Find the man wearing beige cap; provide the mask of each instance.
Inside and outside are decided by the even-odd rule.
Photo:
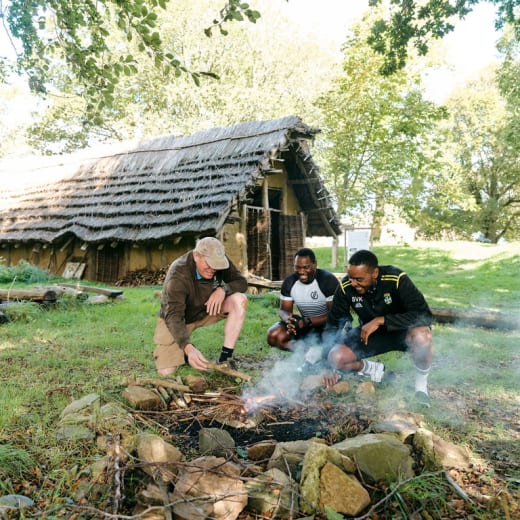
[[[220,241],[212,237],[206,237],[197,241],[195,249],[176,259],[171,265],[166,276],[162,293],[160,313],[154,336],[155,343],[154,358],[157,370],[160,375],[172,374],[180,365],[187,363],[195,369],[206,370],[208,361],[197,347],[191,342],[190,335],[194,329],[216,323],[221,320],[226,320],[224,327],[224,341],[218,362],[228,362],[231,358],[245,319],[247,304],[245,293],[247,289],[247,281],[226,255],[224,247]]]

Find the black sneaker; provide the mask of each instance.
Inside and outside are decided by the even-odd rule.
[[[431,404],[429,395],[424,392],[420,391],[416,391],[415,394],[415,399],[418,404],[426,408],[430,408]]]
[[[225,367],[229,368],[233,370],[238,370],[238,364],[236,360],[232,358],[228,358],[226,361],[222,361],[216,360],[216,364]]]
[[[382,385],[390,384],[396,380],[397,376],[395,372],[390,370],[385,370],[381,382]]]

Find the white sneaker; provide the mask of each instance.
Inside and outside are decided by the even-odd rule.
[[[364,367],[362,371],[358,372],[358,376],[359,375],[367,377],[370,377],[371,381],[378,383],[382,381],[384,375],[385,367],[384,363],[368,361],[364,361]]]
[[[310,347],[308,351],[306,353],[304,358],[306,362],[311,364],[312,365],[317,363],[322,357],[322,349],[321,347],[317,347],[313,346],[315,347]]]

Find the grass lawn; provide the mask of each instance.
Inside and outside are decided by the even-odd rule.
[[[20,468],[3,465],[0,448],[0,494],[17,493],[39,497],[47,503],[69,495],[76,474],[93,453],[81,446],[60,444],[51,436],[60,412],[71,401],[94,391],[107,399],[120,399],[124,378],[128,376],[155,377],[151,355],[153,348],[152,339],[159,303],[153,292],[161,287],[124,288],[124,298],[111,304],[91,305],[65,300],[56,308],[44,310],[36,304],[19,305],[15,321],[0,326],[0,445],[21,450],[30,457]],[[448,438],[468,446],[487,460],[506,488],[517,493],[520,476],[520,398],[519,385],[520,367],[519,332],[465,327],[454,325],[434,325],[435,359],[429,382],[434,406],[424,414],[427,427]],[[520,313],[520,243],[501,246],[468,243],[421,243],[411,246],[374,246],[381,264],[393,264],[406,270],[432,306],[486,309],[511,313]],[[236,351],[252,366],[268,366],[291,355],[268,348],[264,339],[267,328],[277,320],[277,293],[249,297],[248,317]],[[388,368],[397,372],[395,382],[377,392],[383,409],[413,408],[413,368],[407,355],[389,353],[382,357]],[[215,358],[221,347],[223,323],[194,332],[194,341],[209,359]],[[330,248],[316,248],[320,268],[330,269]],[[193,370],[183,366],[181,375]]]

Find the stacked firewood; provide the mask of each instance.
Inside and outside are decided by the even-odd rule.
[[[216,421],[220,423],[235,427],[251,427],[257,425],[258,417],[247,413],[246,404],[241,397],[227,392],[208,392],[206,381],[202,377],[188,376],[186,384],[179,378],[172,379],[166,378],[136,378],[130,377],[125,380],[127,387],[123,394],[125,399],[143,414],[147,411],[167,413],[176,423],[191,422]],[[218,370],[228,375],[249,379],[249,376],[227,368],[218,366]]]
[[[164,281],[168,267],[164,267],[156,270],[142,269],[129,272],[122,278],[118,280],[114,285],[118,286],[137,287],[141,286],[162,285]]]

